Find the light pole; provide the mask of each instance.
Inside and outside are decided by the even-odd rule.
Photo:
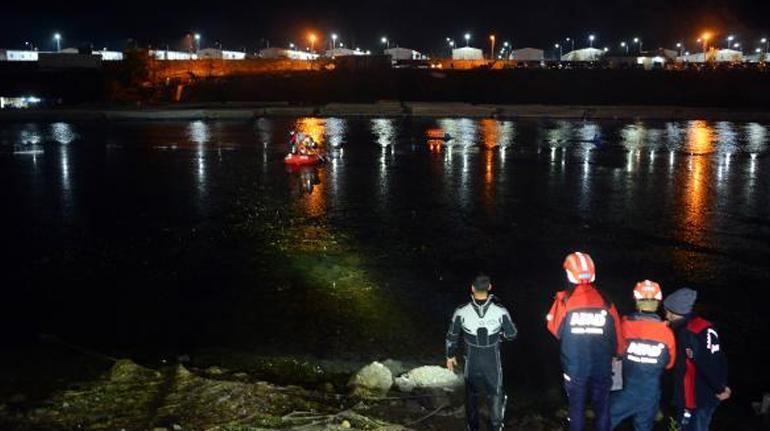
[[[336,48],[336,41],[338,37],[339,36],[335,33],[334,32],[331,36],[332,48],[332,50]]]
[[[703,35],[696,41],[702,43],[703,58],[703,62],[705,63],[708,49],[708,41],[711,37],[710,33],[703,33]]]
[[[559,57],[558,56],[558,61],[561,61],[563,54],[563,52],[561,44],[557,43],[554,46],[555,49],[558,49]]]
[[[310,33],[308,37],[310,43],[311,53],[315,52],[314,51],[314,47],[316,40],[316,36],[314,33]]]
[[[642,52],[642,49],[643,43],[641,39],[637,37],[635,37],[633,41],[638,45],[639,54],[643,53]]]
[[[489,36],[490,44],[490,60],[494,60],[494,52],[495,42],[496,40],[495,35],[491,35]]]
[[[384,49],[389,49],[389,39],[386,37],[384,35],[381,39],[381,43],[385,45],[386,48]]]
[[[593,48],[593,43],[595,39],[595,35],[592,34],[588,36],[589,42],[589,47]]]
[[[760,42],[765,45],[765,55],[767,55],[769,46],[767,45],[770,43],[768,40],[768,38],[762,38]]]
[[[683,44],[680,42],[679,41],[676,45],[678,53],[680,58],[682,56]]]
[[[733,49],[738,50],[740,50],[741,46],[741,44],[739,43],[734,43],[733,45]],[[742,50],[741,51],[742,53]]]
[[[470,33],[465,33],[464,38],[466,42],[466,47],[469,47],[469,41],[471,37]]]
[[[564,40],[567,42],[571,43],[571,51],[574,51],[575,47],[574,43],[575,43],[574,39],[568,37]]]
[[[507,50],[508,52],[509,50],[509,42],[505,41],[503,44],[503,48],[501,50],[501,54],[505,54]],[[508,59],[510,59],[509,57]]]
[[[290,42],[289,44],[289,48],[292,50],[294,50],[295,46],[294,44]]]
[[[53,39],[54,39],[56,43],[57,51],[58,53],[61,49],[61,36],[58,32],[53,35]]]
[[[451,58],[453,54],[453,50],[455,45],[455,41],[453,39],[449,38],[447,38],[447,42],[449,46],[450,55],[450,59]]]
[[[727,43],[726,48],[729,48],[732,43],[734,36],[733,35],[729,35],[726,40],[727,40]]]
[[[201,45],[200,40],[201,42],[201,36],[199,33],[195,33],[194,35],[195,45],[195,49],[196,53],[199,49],[200,50]]]
[[[621,48],[624,48],[626,54],[630,53],[629,52],[629,49],[628,44],[624,41],[623,40],[620,44]]]

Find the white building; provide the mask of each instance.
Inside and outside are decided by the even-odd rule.
[[[537,61],[538,62],[544,60],[544,51],[540,49],[528,47],[512,50],[509,56],[510,60],[533,62]]]
[[[597,61],[601,59],[605,53],[605,51],[600,49],[594,48],[584,48],[568,52],[561,57],[561,61],[574,62],[588,62]]]
[[[460,47],[452,50],[452,60],[482,60],[484,59],[482,50],[477,48],[469,47]]]
[[[197,55],[193,53],[185,52],[181,51],[159,50],[150,50],[149,55],[157,60],[192,60],[197,59]]]
[[[324,54],[327,57],[332,58],[346,56],[359,55],[363,55],[367,54],[364,51],[345,48],[333,48],[335,49],[326,50]]]
[[[729,49],[711,49],[704,54],[703,52],[695,53],[680,57],[680,60],[687,63],[703,63],[705,56],[705,61],[722,62],[743,62],[743,54],[741,51]]]
[[[124,56],[122,52],[116,51],[100,50],[102,51],[92,51],[92,54],[97,55],[101,57],[102,61],[119,61],[123,60]]]
[[[235,60],[243,60],[247,57],[245,52],[225,50],[213,48],[206,48],[197,51],[197,59],[212,59]]]
[[[282,58],[294,60],[314,60],[318,58],[318,54],[305,51],[287,49],[276,47],[271,47],[260,50],[259,55],[260,58],[271,59],[280,59]]]
[[[391,56],[391,59],[395,61],[398,60],[418,60],[427,58],[422,54],[416,50],[400,47],[395,47],[393,48],[389,48],[384,51],[385,54]]]
[[[39,52],[32,50],[10,50],[0,49],[0,61],[38,61],[38,56]]]

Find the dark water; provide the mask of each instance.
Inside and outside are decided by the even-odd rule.
[[[559,376],[556,347],[544,328],[544,316],[554,292],[564,284],[561,261],[569,251],[584,250],[597,261],[599,286],[627,313],[631,308],[631,288],[641,278],[657,280],[668,293],[683,285],[699,289],[702,313],[717,323],[732,363],[734,386],[746,399],[770,389],[770,377],[764,371],[770,333],[766,311],[770,285],[770,124],[722,122],[631,122],[345,119],[262,119],[252,123],[182,122],[99,124],[37,123],[0,125],[1,281],[6,349],[23,358],[23,349],[41,333],[107,353],[152,359],[219,349],[267,354],[304,354],[324,358],[375,359],[389,356],[441,360],[445,327],[455,306],[467,299],[469,281],[478,270],[486,271],[520,327],[522,337],[505,351],[511,386],[554,387]],[[331,162],[320,168],[289,173],[282,162],[289,129],[300,128],[333,149]],[[433,137],[451,135],[446,145]]]

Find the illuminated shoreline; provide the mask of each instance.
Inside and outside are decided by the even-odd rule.
[[[389,101],[366,104],[362,103],[351,104],[335,103],[320,105],[291,105],[287,103],[183,104],[137,109],[111,108],[78,108],[56,109],[0,110],[0,121],[45,120],[77,121],[82,120],[135,121],[172,120],[223,120],[246,121],[261,117],[287,117],[306,116],[329,117],[373,117],[394,118],[398,117],[483,118],[495,118],[512,119],[521,118],[542,119],[647,120],[713,120],[736,121],[770,121],[770,111],[758,109],[741,110],[712,107],[593,105],[507,105],[430,102],[404,102]]]

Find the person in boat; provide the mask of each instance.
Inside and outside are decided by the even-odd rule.
[[[290,133],[290,154],[303,154],[302,149],[303,144],[308,138],[304,133],[292,130]]]
[[[503,428],[506,397],[503,392],[502,373],[500,354],[500,343],[504,340],[513,340],[517,335],[517,329],[508,311],[496,302],[494,296],[489,293],[492,287],[489,276],[479,274],[471,285],[471,301],[456,309],[446,336],[446,367],[453,372],[458,365],[456,358],[462,344],[465,344],[465,366],[464,373],[466,398],[465,402],[467,431],[479,431],[479,399],[481,390],[485,392],[489,413],[488,430],[499,431]]]

